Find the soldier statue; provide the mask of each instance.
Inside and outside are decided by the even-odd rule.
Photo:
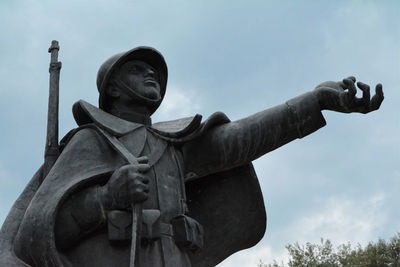
[[[383,98],[382,85],[376,85],[376,93],[371,99],[369,86],[350,77],[338,82],[324,82],[311,91],[294,98],[282,104],[236,121],[231,122],[225,114],[216,112],[203,122],[200,115],[176,120],[151,124],[151,116],[163,101],[167,83],[167,66],[162,55],[155,48],[139,47],[110,57],[100,68],[97,77],[99,108],[81,100],[73,105],[73,114],[78,126],[67,134],[60,142],[60,154],[47,175],[40,168],[14,205],[2,227],[0,238],[0,266],[32,266],[41,267],[70,266],[205,267],[215,266],[235,252],[255,245],[263,237],[266,226],[266,215],[259,183],[252,165],[253,160],[293,140],[307,136],[326,124],[321,110],[330,110],[345,113],[357,112],[366,113],[379,109]],[[362,97],[356,97],[357,86],[362,92]]]

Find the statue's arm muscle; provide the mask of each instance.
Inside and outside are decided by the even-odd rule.
[[[187,173],[191,173],[198,177],[239,166],[249,162],[297,138],[301,138],[317,130],[326,124],[321,112],[318,100],[312,92],[302,95],[277,106],[260,112],[243,119],[218,126],[211,129],[201,137],[184,145],[182,148]]]

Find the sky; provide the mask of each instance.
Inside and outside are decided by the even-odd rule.
[[[369,114],[346,114],[322,111],[328,125],[309,136],[294,141],[256,160],[254,164],[262,189],[268,217],[267,230],[263,239],[254,247],[235,254],[218,266],[223,267],[255,267],[260,260],[266,263],[288,260],[285,245],[293,243],[319,242],[320,238],[330,239],[335,244],[348,243],[364,245],[379,238],[388,239],[400,230],[400,193],[400,127],[399,114],[400,92],[400,3],[396,1],[256,1],[182,1],[90,0],[52,1],[15,0],[0,2],[0,16],[2,20],[0,48],[0,121],[2,137],[0,141],[0,224],[4,221],[10,208],[29,180],[43,161],[47,113],[49,48],[51,40],[58,40],[61,46],[59,57],[63,64],[60,81],[60,138],[76,126],[70,110],[74,102],[81,98],[97,106],[96,74],[101,64],[112,55],[142,45],[155,47],[164,55],[169,69],[168,87],[164,102],[152,118],[154,122],[201,114],[205,118],[217,111],[224,111],[233,121],[282,103],[312,89],[324,81],[338,81],[351,75],[373,87],[379,82],[383,84],[385,99],[380,110]]]

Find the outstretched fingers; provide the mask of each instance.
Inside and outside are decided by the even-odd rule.
[[[364,83],[360,82],[358,82],[357,85],[362,91],[363,93],[362,98],[356,98],[356,102],[357,104],[362,106],[366,109],[368,110],[370,106],[370,86]]]
[[[353,81],[354,84],[356,82],[356,78],[354,76],[350,76],[345,79],[349,79]]]
[[[355,78],[351,76],[349,78],[343,79],[343,83],[345,86],[344,88],[348,90],[347,95],[349,96],[349,100],[352,101],[354,98],[357,92],[357,89],[355,84]]]
[[[372,97],[370,105],[370,111],[373,111],[379,109],[381,104],[384,99],[383,88],[382,84],[378,83],[375,88],[375,92],[376,92],[374,96]]]

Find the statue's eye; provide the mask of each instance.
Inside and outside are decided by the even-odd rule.
[[[132,65],[131,67],[130,65],[129,71],[132,73],[140,73],[144,70],[143,69],[141,66],[137,65]]]

